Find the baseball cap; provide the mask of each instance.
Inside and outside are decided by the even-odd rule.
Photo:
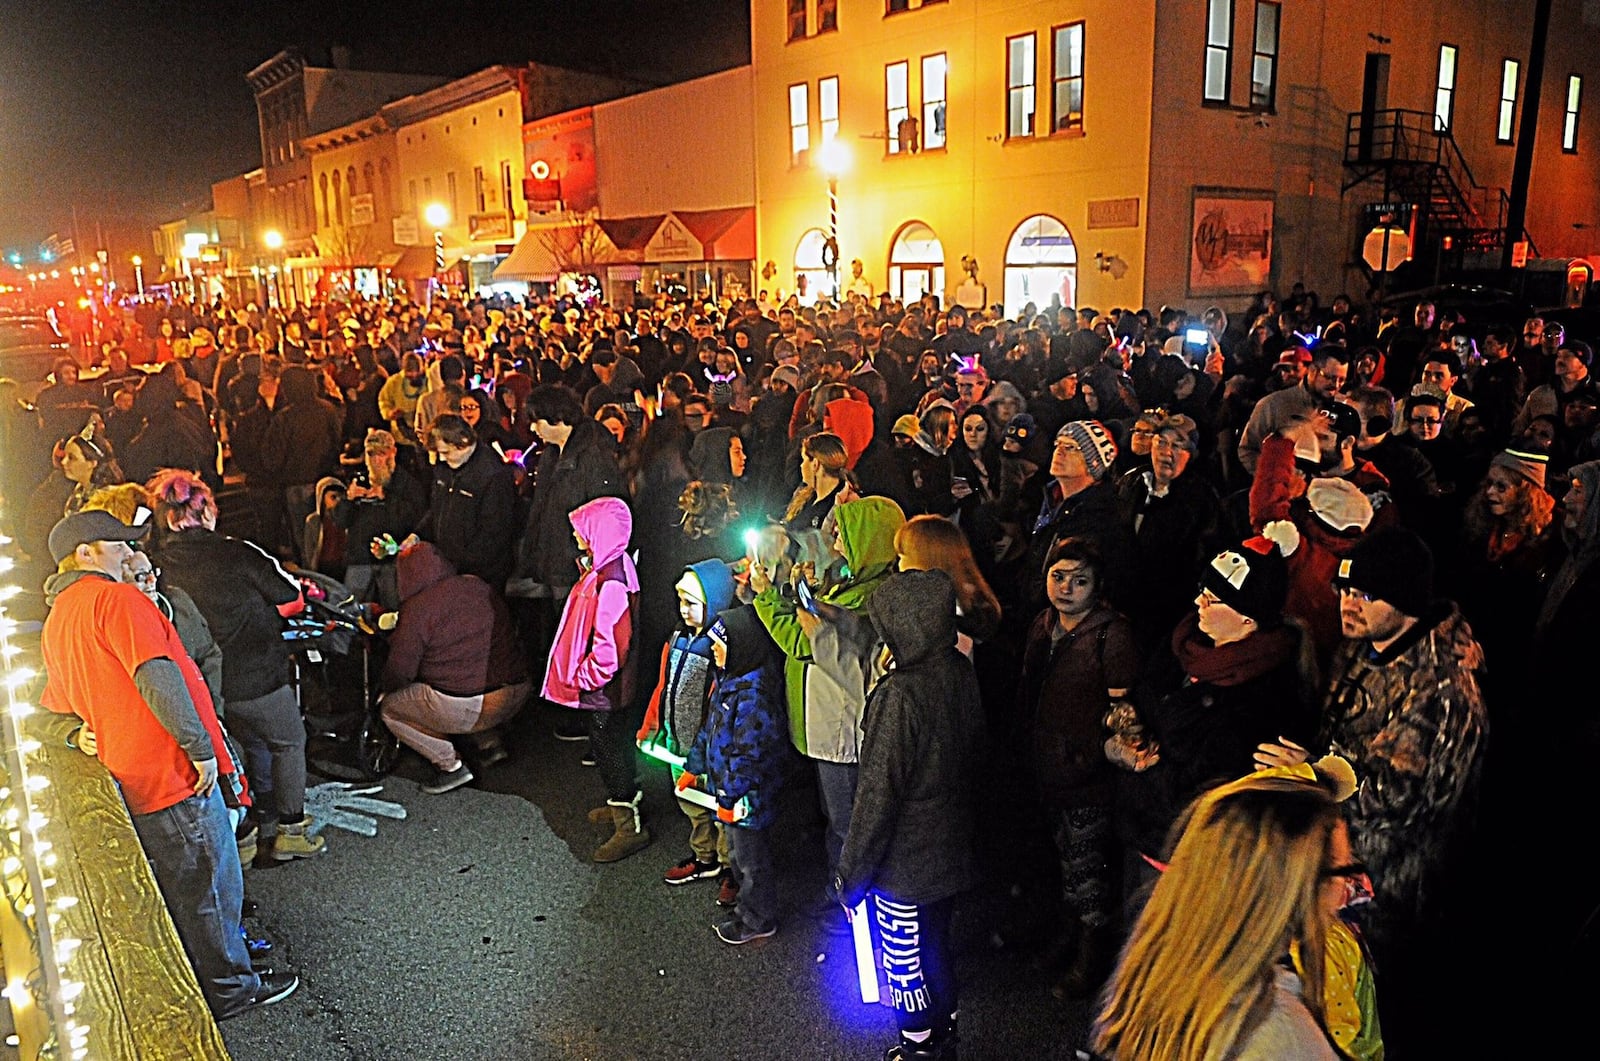
[[[100,510],[87,510],[72,514],[57,522],[49,533],[48,544],[53,560],[58,564],[80,545],[101,541],[120,541],[129,542],[141,540],[147,536],[151,525],[147,521],[137,525],[124,524],[108,512]],[[146,521],[149,514],[146,510],[143,514]]]
[[[1298,346],[1291,346],[1281,352],[1276,362],[1276,366],[1291,367],[1298,365],[1309,365],[1312,360],[1312,355],[1308,349]]]

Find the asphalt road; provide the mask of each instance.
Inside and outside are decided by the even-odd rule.
[[[786,914],[778,936],[734,949],[713,936],[715,882],[666,887],[660,873],[687,853],[687,820],[674,807],[664,766],[649,763],[645,810],[656,843],[620,863],[597,867],[587,857],[606,834],[584,816],[604,799],[597,775],[578,765],[582,744],[556,742],[550,731],[558,711],[543,705],[526,711],[509,729],[511,757],[456,793],[430,797],[417,787],[430,773],[408,752],[377,797],[404,805],[406,820],[378,819],[373,838],[329,828],[327,851],[315,860],[245,872],[247,893],[260,905],[256,920],[303,979],[294,997],[223,1025],[228,1046],[239,1061],[328,1061],[332,1059],[632,1059],[878,1058],[895,1033],[890,1011],[859,1002],[849,939],[829,936],[801,912],[819,894],[824,860],[813,789],[793,785],[775,833]],[[973,894],[958,911],[955,928],[964,1059],[1069,1057],[1083,1035],[1086,1006],[1056,1001],[1016,947],[998,949],[990,938],[1007,902],[998,883]],[[338,756],[338,748],[313,742],[313,765]]]

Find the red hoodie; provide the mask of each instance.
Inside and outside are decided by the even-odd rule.
[[[867,401],[848,398],[832,401],[826,406],[824,416],[824,429],[838,436],[844,444],[847,456],[846,467],[854,470],[859,459],[873,439],[875,424],[872,406]]]

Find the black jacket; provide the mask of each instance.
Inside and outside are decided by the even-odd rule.
[[[866,606],[876,631],[894,656],[894,667],[871,691],[865,708],[855,803],[836,881],[842,899],[852,907],[871,889],[900,902],[922,905],[948,898],[970,887],[976,880],[974,856],[976,777],[983,744],[983,717],[976,677],[970,661],[956,650],[955,588],[946,574],[937,571],[899,573],[885,580]]]
[[[435,544],[461,575],[477,575],[500,593],[513,569],[517,500],[514,474],[492,449],[479,443],[462,466],[454,470],[442,460],[434,463],[428,508],[417,524],[417,537]]]
[[[256,699],[290,683],[289,651],[281,636],[283,625],[278,608],[299,599],[300,586],[279,564],[254,544],[196,527],[163,536],[157,553],[166,581],[190,594],[223,654],[222,689],[227,702]]]
[[[398,543],[414,531],[427,506],[427,498],[417,480],[403,469],[397,467],[385,489],[383,499],[340,500],[332,512],[333,523],[348,532],[344,560],[347,565],[375,563],[370,548],[372,539],[389,533]]]
[[[589,501],[602,496],[623,497],[621,473],[609,447],[602,445],[598,435],[605,430],[593,421],[587,420],[574,426],[565,447],[545,446],[537,464],[531,509],[518,558],[517,575],[544,586],[569,587],[578,581],[577,550],[567,514]]]
[[[272,482],[284,486],[307,486],[336,471],[343,437],[343,415],[337,407],[316,395],[317,378],[311,370],[300,368],[285,369],[282,377],[279,409],[268,424],[262,444],[261,465]]]

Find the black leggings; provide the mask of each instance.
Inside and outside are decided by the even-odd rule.
[[[882,965],[902,1042],[923,1049],[936,1048],[955,1036],[957,1011],[957,984],[950,966],[950,927],[953,898],[925,905],[904,904],[874,892],[872,896],[875,926],[882,949]]]
[[[635,740],[637,723],[630,718],[632,712],[624,707],[614,710],[593,710],[588,712],[588,731],[591,751],[594,756],[608,799],[615,802],[631,802],[639,791],[636,776],[636,749]]]

